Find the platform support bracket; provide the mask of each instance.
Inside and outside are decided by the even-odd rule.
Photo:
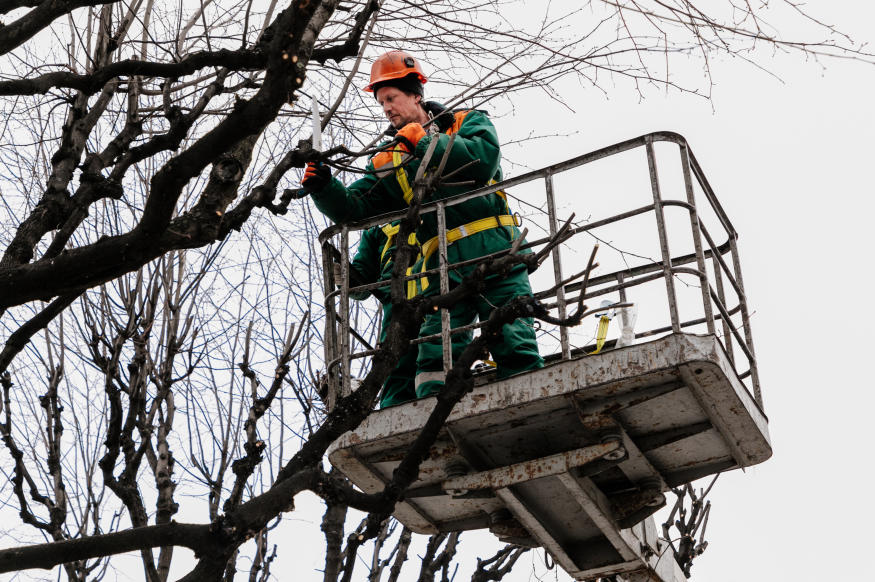
[[[575,467],[579,467],[603,458],[609,460],[622,458],[625,454],[621,440],[618,439],[511,465],[447,479],[442,484],[443,490],[452,495],[462,495],[472,490],[505,488],[515,484],[564,473]]]

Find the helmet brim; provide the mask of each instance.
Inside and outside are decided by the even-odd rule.
[[[400,71],[401,72],[386,74],[379,79],[373,81],[363,88],[364,91],[369,92],[374,92],[374,87],[388,81],[399,79],[411,75],[416,75],[420,83],[424,85],[428,81],[425,76],[418,72]]]

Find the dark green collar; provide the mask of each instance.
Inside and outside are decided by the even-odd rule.
[[[453,124],[455,120],[453,111],[449,110],[442,104],[436,101],[427,101],[422,105],[430,117],[434,118],[439,130],[442,133],[449,129]],[[397,129],[390,125],[384,134],[390,137],[394,137],[397,133]]]

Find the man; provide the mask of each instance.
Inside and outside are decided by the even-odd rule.
[[[430,165],[436,166],[445,153],[451,133],[456,137],[444,172],[465,168],[453,176],[453,182],[469,182],[465,185],[442,187],[423,202],[446,198],[501,179],[499,143],[495,129],[484,112],[476,110],[447,111],[440,103],[424,101],[423,85],[427,80],[417,60],[403,51],[390,51],[377,59],[372,67],[370,83],[364,90],[374,93],[392,127],[387,133],[396,137],[398,144],[394,149],[380,152],[369,161],[366,176],[346,187],[323,165],[309,163],[302,185],[310,192],[317,207],[335,222],[350,221],[406,208],[413,199],[412,182],[430,142],[438,141]],[[472,259],[509,248],[520,235],[504,196],[498,192],[446,208],[449,263]],[[505,304],[515,297],[532,295],[526,267],[519,264],[503,277],[491,276],[482,293],[458,304],[451,310],[451,327],[466,325],[478,318],[485,320],[495,307]],[[501,377],[542,367],[531,319],[520,319],[503,327],[503,336],[489,345]],[[419,344],[415,385],[417,398],[437,393],[444,384],[441,343],[439,339]],[[437,266],[437,221],[435,212],[424,214],[415,235],[423,245],[423,270]],[[420,330],[420,337],[440,332],[440,314],[434,313],[426,316]],[[465,334],[453,334],[452,352],[456,358],[471,339]],[[450,271],[451,284],[458,284],[474,267],[468,266]],[[422,286],[425,294],[437,293],[440,287],[435,276]]]

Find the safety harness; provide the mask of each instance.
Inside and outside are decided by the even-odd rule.
[[[414,192],[409,182],[407,173],[403,166],[405,159],[402,151],[395,149],[393,152],[393,162],[396,178],[403,194],[404,201],[409,205],[412,203]]]
[[[477,220],[455,228],[447,232],[446,236],[447,244],[451,244],[463,238],[488,230],[504,226],[509,227],[519,226],[516,217],[509,214],[503,215],[493,216]],[[427,262],[430,257],[437,251],[439,244],[439,238],[436,236],[427,241],[422,248],[423,262]],[[425,266],[423,263],[423,270],[425,270]]]
[[[387,239],[380,255],[380,263],[381,267],[385,265],[384,259],[392,246],[392,244],[400,229],[400,223],[394,224],[389,223],[381,227],[382,232],[386,235]],[[407,280],[407,297],[411,298],[415,296],[417,292],[416,284],[416,280]],[[415,233],[411,233],[408,238],[409,245],[417,246],[418,244]],[[413,266],[407,268],[406,274],[411,275],[413,271]],[[421,256],[421,254],[416,257],[415,261],[418,261]]]
[[[500,190],[495,192],[504,202],[507,214],[492,216],[476,220],[448,231],[446,235],[447,245],[451,244],[466,237],[495,228],[520,226],[518,219],[510,213],[506,193]],[[395,175],[405,201],[408,205],[412,202],[414,193],[404,166],[408,158],[398,149],[392,151],[392,159]],[[439,237],[435,236],[427,241],[422,245],[421,273],[427,270],[427,264],[430,257],[437,251],[439,244]],[[469,111],[456,111],[453,125],[445,133],[450,135],[458,131]],[[410,281],[408,287],[408,299],[416,295],[415,281]],[[427,277],[419,279],[422,291],[428,288],[429,284]],[[493,179],[488,183],[491,185],[497,182]]]

